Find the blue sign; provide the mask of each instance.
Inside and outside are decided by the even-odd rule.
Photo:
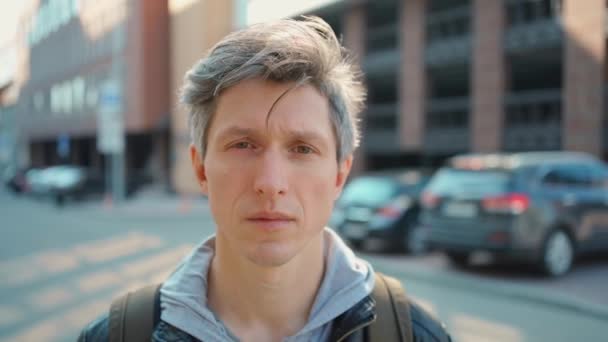
[[[60,158],[65,158],[69,157],[70,151],[70,140],[69,135],[65,134],[61,134],[58,138],[57,143],[57,152]]]

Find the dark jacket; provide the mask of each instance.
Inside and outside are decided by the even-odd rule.
[[[366,327],[375,320],[375,300],[368,296],[334,320],[330,341],[353,342],[380,342],[368,340]],[[410,309],[414,341],[419,342],[425,341],[442,342],[451,340],[443,325],[430,316],[414,303],[410,301]],[[199,342],[197,339],[161,320],[153,332],[152,341],[165,342],[183,341],[188,342]],[[108,319],[107,313],[85,328],[78,339],[79,342],[105,342],[109,340]]]

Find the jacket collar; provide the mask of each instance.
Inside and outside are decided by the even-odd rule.
[[[330,337],[330,341],[342,341],[355,332],[360,330],[369,325],[376,320],[376,313],[375,309],[376,305],[376,301],[370,296],[366,296],[354,306],[335,319]]]

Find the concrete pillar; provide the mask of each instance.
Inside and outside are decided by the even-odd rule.
[[[563,21],[565,45],[564,55],[563,110],[562,117],[563,149],[589,152],[599,157],[602,153],[603,101],[604,77],[604,62],[606,57],[605,34],[606,3],[602,0],[563,0]]]
[[[343,16],[342,25],[342,29],[345,47],[349,49],[359,63],[363,63],[366,52],[366,31],[367,25],[366,14],[366,10],[364,2],[351,0],[346,0],[347,5]],[[355,151],[354,158],[354,163],[351,172],[351,176],[359,174],[365,170],[367,166],[366,159],[366,155],[364,147],[366,118],[362,115],[360,119],[359,126],[362,136],[359,148]]]
[[[422,149],[424,141],[426,106],[426,68],[425,64],[427,0],[401,0],[398,26],[399,30],[400,69],[399,78],[399,119],[399,133],[401,147],[406,150],[414,151]]]
[[[503,39],[505,27],[505,5],[503,1],[473,0],[473,28],[472,32],[473,44],[472,75],[472,107],[470,132],[472,150],[476,152],[492,152],[499,151],[502,147],[502,134],[504,118],[505,70],[505,59],[503,45]]]

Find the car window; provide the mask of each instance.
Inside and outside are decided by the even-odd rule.
[[[373,205],[380,204],[389,200],[394,196],[398,189],[396,182],[389,178],[371,177],[362,177],[355,179],[347,185],[339,201],[342,204],[357,202],[358,203],[368,205]]]
[[[553,167],[544,177],[543,180],[543,184],[554,186],[566,186],[587,187],[592,184],[591,168],[586,165],[562,165]]]
[[[475,196],[484,196],[502,193],[509,191],[512,183],[512,175],[509,171],[495,170],[471,170],[448,168],[444,168],[437,173],[430,182],[427,188],[431,192],[442,195],[460,195],[465,194]]]
[[[597,187],[599,187],[608,188],[608,167],[602,164],[596,164],[598,165],[594,165],[591,169],[591,182],[592,186]]]

